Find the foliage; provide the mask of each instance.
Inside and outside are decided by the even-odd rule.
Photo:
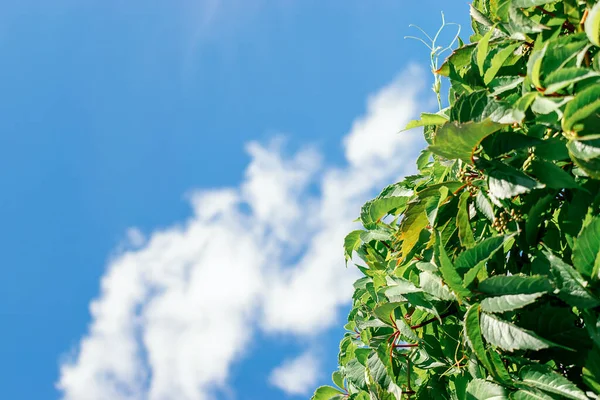
[[[423,126],[428,146],[417,160],[419,173],[385,188],[379,196],[363,205],[360,218],[365,230],[351,232],[345,240],[346,259],[355,262],[364,276],[356,282],[353,303],[339,353],[339,369],[332,377],[337,388],[327,386],[317,389],[314,400],[341,399],[580,399],[597,398],[600,393],[600,59],[600,3],[592,0],[475,0],[471,8],[473,34],[468,45],[462,43],[434,73],[450,79],[449,107],[410,123],[408,127]]]

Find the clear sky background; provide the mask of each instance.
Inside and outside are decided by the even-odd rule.
[[[407,26],[412,23],[435,33],[443,10],[449,21],[462,23],[465,41],[470,33],[467,2],[383,0],[172,0],[166,1],[24,0],[3,3],[0,15],[0,206],[2,265],[0,284],[0,398],[15,400],[171,400],[308,398],[315,387],[329,382],[356,273],[344,267],[341,243],[363,201],[410,170],[422,144],[419,132],[396,134],[417,112],[433,110],[427,48],[403,36],[418,33]]]

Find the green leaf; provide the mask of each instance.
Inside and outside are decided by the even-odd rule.
[[[547,45],[542,48],[543,49],[534,50],[530,57],[528,61],[528,67],[527,76],[529,77],[536,88],[542,88],[543,85],[541,80],[541,76],[542,62],[546,52]]]
[[[547,278],[543,276],[533,276],[515,275],[509,276],[497,275],[484,280],[479,283],[478,290],[484,293],[494,295],[526,294],[547,293],[553,291],[553,286]]]
[[[332,375],[332,381],[340,388],[344,388],[344,379],[343,374],[339,371],[335,371]]]
[[[537,299],[546,293],[542,292],[540,293],[527,294],[507,295],[487,298],[481,301],[481,310],[491,313],[501,313],[521,308],[534,303]]]
[[[529,18],[513,3],[509,9],[510,25],[514,33],[538,33],[549,28],[537,22]],[[526,38],[522,35],[517,35],[513,34],[512,36],[520,39]]]
[[[374,308],[373,312],[378,319],[388,325],[392,326],[395,320],[394,313],[395,309],[399,307],[401,303],[392,302],[394,303],[385,303],[381,305]]]
[[[447,58],[439,69],[435,72],[443,76],[449,76],[450,72],[450,65],[453,65],[456,70],[457,70],[466,66],[469,65],[471,59],[471,55],[476,45],[477,44],[467,44],[453,51],[453,53]]]
[[[429,223],[425,209],[427,203],[424,200],[419,199],[409,203],[403,217],[400,227],[400,238],[402,241],[402,256],[406,257],[410,252],[418,241],[422,230],[427,227]]]
[[[361,230],[355,230],[350,233],[345,237],[344,242],[344,246],[346,262],[352,259],[352,253],[359,248],[362,243],[360,236],[365,231]]]
[[[388,241],[392,239],[392,235],[389,231],[382,228],[378,227],[379,228],[367,231],[361,231],[360,235],[360,239],[365,243],[369,243],[369,242],[374,240],[381,241]]]
[[[467,387],[467,400],[506,400],[508,399],[506,390],[503,387],[489,381],[484,380],[480,379],[474,379],[470,381]]]
[[[434,140],[434,145],[430,146],[430,150],[434,153],[448,159],[460,159],[468,163],[473,164],[471,158],[474,150],[484,138],[502,128],[502,125],[489,121],[481,122],[469,122],[461,124],[454,122],[450,122],[441,127]]]
[[[593,390],[596,394],[600,394],[600,352],[598,347],[594,346],[593,350],[589,354],[586,361],[585,366],[582,371],[582,377],[585,384]]]
[[[469,220],[469,216],[468,201],[470,197],[470,193],[468,191],[464,191],[459,198],[458,211],[456,219],[456,224],[458,228],[459,232],[459,236],[462,246],[468,249],[473,247],[475,244],[475,240],[472,228]]]
[[[494,368],[488,357],[482,337],[480,325],[480,315],[479,304],[476,303],[469,308],[466,313],[464,319],[464,333],[472,350],[485,368],[491,373],[494,373]]]
[[[512,394],[508,397],[512,400],[554,400],[556,398],[541,391],[532,388],[530,389],[520,389],[515,392],[511,393]]]
[[[536,6],[539,6],[552,3],[554,3],[558,0],[512,0],[512,5],[519,8],[528,8]]]
[[[571,159],[590,176],[596,179],[600,179],[600,141],[596,140],[583,141],[571,140],[567,145]]]
[[[482,161],[478,163],[485,169],[489,177],[488,182],[490,193],[495,197],[499,199],[506,199],[521,194],[527,193],[532,190],[546,187],[521,171],[500,162],[486,162]]]
[[[590,117],[595,117],[597,120],[597,115],[600,109],[600,85],[591,85],[576,94],[574,98],[569,102],[568,102],[564,112],[564,116],[562,122],[562,129],[566,132],[579,132],[585,129],[583,122]]]
[[[401,197],[391,197],[377,198],[369,201],[364,204],[361,209],[361,213],[360,217],[363,224],[367,229],[372,229],[376,226],[380,219],[391,212],[396,209],[403,209],[406,205],[410,197],[403,196]]]
[[[480,75],[483,77],[485,72],[485,67],[484,63],[488,54],[489,46],[489,42],[495,30],[491,29],[479,40],[477,44],[476,53],[476,60]]]
[[[518,43],[511,43],[499,50],[498,52],[494,53],[490,60],[484,75],[483,74],[484,83],[488,86],[496,76],[498,72],[504,65],[505,61],[523,44],[516,42]]]
[[[483,312],[480,317],[481,321],[481,330],[484,337],[489,343],[502,349],[511,352],[515,350],[539,350],[547,348],[554,344],[539,337],[533,332],[521,328],[513,324]]]
[[[503,245],[508,238],[504,236],[495,236],[484,240],[472,248],[465,251],[461,252],[455,261],[455,265],[457,270],[463,273],[474,268],[481,266],[495,254]]]
[[[526,241],[531,245],[538,243],[538,238],[539,230],[544,227],[543,219],[543,215],[547,213],[550,205],[554,199],[554,195],[546,195],[538,201],[534,203],[528,214],[525,226]]]
[[[547,187],[555,189],[572,188],[579,188],[579,186],[571,174],[567,172],[553,163],[544,161],[534,160],[531,164],[533,173],[539,181],[547,186]]]
[[[442,125],[448,121],[448,118],[444,115],[440,114],[428,113],[421,113],[420,120],[413,120],[408,123],[405,128],[401,130],[401,132],[409,130],[418,127],[430,125]]]
[[[420,292],[423,290],[415,286],[411,281],[401,278],[388,278],[388,287],[384,291],[387,296],[393,296],[404,295],[410,293],[415,293]]]
[[[492,223],[494,219],[494,212],[491,203],[483,193],[482,191],[478,191],[476,197],[475,205],[478,210]]]
[[[575,241],[572,258],[574,266],[581,274],[587,277],[591,277],[596,280],[600,278],[599,274],[600,264],[600,216],[595,216],[589,224],[583,228],[581,232]]]
[[[325,400],[336,399],[338,395],[343,395],[344,393],[340,391],[335,388],[328,386],[322,386],[318,388],[317,389],[311,399],[314,400]]]
[[[600,73],[585,68],[573,67],[556,70],[552,72],[543,80],[546,88],[544,92],[546,95],[555,93],[567,87],[572,84],[589,78],[600,77]]]
[[[444,285],[442,279],[438,276],[431,272],[427,271],[424,271],[419,274],[419,279],[420,285],[423,291],[438,299],[447,301],[451,301],[456,299],[455,295],[451,292],[448,286]]]
[[[579,272],[549,251],[543,251],[544,254],[550,263],[553,275],[559,290],[558,296],[570,305],[584,309],[589,308],[593,308],[600,305],[600,301],[595,297],[586,289],[587,283],[579,273]]]
[[[366,369],[356,358],[352,358],[342,369],[342,371],[346,377],[347,381],[356,387],[360,389],[366,389],[366,376],[365,378]]]
[[[520,374],[521,379],[526,383],[541,390],[558,395],[562,398],[577,400],[588,400],[588,397],[573,383],[563,376],[539,365],[530,365],[521,369]]]
[[[596,46],[600,47],[600,3],[596,3],[590,10],[588,14],[587,18],[584,24],[584,29],[587,36],[591,43],[592,43]]]
[[[439,236],[436,237],[436,244],[435,249],[436,255],[439,261],[439,270],[443,277],[444,281],[457,296],[460,299],[471,296],[472,292],[465,287],[462,279],[457,272],[448,256]]]

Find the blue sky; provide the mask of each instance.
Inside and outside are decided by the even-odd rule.
[[[3,277],[0,292],[0,377],[0,398],[89,400],[104,399],[262,399],[307,398],[306,389],[330,381],[354,273],[344,269],[340,241],[365,198],[408,171],[422,144],[414,134],[395,135],[401,124],[418,112],[432,108],[426,48],[402,37],[417,32],[407,27],[413,22],[431,33],[440,25],[439,11],[464,27],[463,39],[468,38],[468,5],[429,0],[408,4],[402,0],[360,1],[175,0],[169,1],[26,0],[4,4],[0,19],[0,49],[2,56],[0,84],[0,164]],[[291,383],[285,378],[299,369],[303,376]]]

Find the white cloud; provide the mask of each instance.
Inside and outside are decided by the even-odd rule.
[[[231,365],[241,357],[257,328],[266,332],[310,337],[331,327],[337,320],[339,308],[350,300],[356,269],[343,267],[342,239],[352,228],[361,204],[378,189],[403,174],[412,172],[416,152],[423,146],[419,133],[396,133],[415,113],[419,105],[417,99],[423,80],[419,69],[411,68],[390,84],[369,98],[365,115],[355,121],[344,141],[347,166],[336,168],[322,165],[318,152],[308,147],[291,156],[283,155],[281,139],[275,139],[266,146],[253,142],[246,146],[252,160],[239,187],[217,190],[199,190],[188,196],[194,213],[185,223],[151,233],[147,239],[138,231],[129,231],[129,240],[142,247],[122,252],[110,261],[101,285],[101,294],[90,306],[92,318],[87,335],[81,340],[74,356],[62,363],[58,386],[65,400],[206,400],[216,390],[226,388]],[[296,363],[292,363],[272,374],[281,378]]]
[[[317,358],[311,353],[307,352],[292,360],[286,360],[278,367],[273,370],[269,378],[270,383],[290,395],[307,395],[310,391],[314,389],[320,374],[320,367]]]

